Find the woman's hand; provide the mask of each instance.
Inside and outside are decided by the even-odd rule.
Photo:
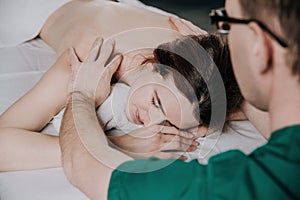
[[[95,100],[97,106],[103,103],[103,102],[108,96],[110,92],[110,88],[111,78],[118,68],[122,60],[122,55],[117,55],[107,64],[106,64],[111,56],[115,45],[113,40],[110,40],[103,42],[103,39],[97,38],[93,45],[93,46],[86,59],[82,62],[80,62],[73,48],[70,49],[69,57],[72,68],[72,73],[69,85],[69,93],[77,92],[81,92],[86,96]]]
[[[122,136],[108,137],[116,146],[120,150],[132,157],[136,159],[152,157],[157,157],[161,159],[165,159],[172,158],[185,160],[186,158],[184,156],[174,153],[174,151],[187,152],[195,151],[199,143],[195,141],[195,135],[191,133],[187,132],[180,131],[174,127],[156,125],[151,126],[138,129],[127,134]]]
[[[196,26],[190,22],[186,20],[176,17],[170,16],[169,20],[171,24],[176,28],[174,29],[180,33],[185,36],[190,35],[197,35],[206,34],[208,33],[204,30]]]

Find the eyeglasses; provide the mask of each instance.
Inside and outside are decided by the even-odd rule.
[[[281,39],[270,30],[266,25],[259,21],[255,19],[240,19],[228,17],[227,13],[225,9],[226,8],[218,8],[220,9],[215,9],[211,11],[210,15],[209,15],[211,19],[211,24],[216,24],[218,32],[221,34],[228,34],[230,30],[230,23],[247,24],[251,23],[249,22],[254,22],[256,23],[265,31],[278,42],[281,46],[285,48],[288,47],[288,44]]]

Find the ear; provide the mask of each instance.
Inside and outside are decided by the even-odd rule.
[[[252,49],[251,49],[255,64],[257,67],[259,73],[262,74],[268,73],[272,68],[272,62],[271,64],[272,58],[272,51],[271,40],[268,35],[257,23],[253,22],[249,23],[249,25],[251,32],[251,38],[250,38],[252,42]]]

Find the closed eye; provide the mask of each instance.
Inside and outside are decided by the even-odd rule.
[[[160,108],[160,104],[159,106],[158,101],[157,103],[155,99],[157,98],[154,96],[153,97],[151,101],[152,105],[153,105],[157,108]]]
[[[155,99],[157,100],[158,108],[160,108],[162,112],[164,115],[165,117],[166,115],[166,113],[162,106],[160,99],[157,93],[157,91],[155,91]]]
[[[162,121],[159,125],[171,127],[175,127],[176,129],[180,130],[177,126],[173,124],[169,121],[167,120],[163,120],[165,121]]]

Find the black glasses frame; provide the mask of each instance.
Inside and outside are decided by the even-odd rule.
[[[212,25],[217,25],[218,32],[221,34],[228,34],[230,29],[230,25],[227,24],[226,29],[219,27],[219,22],[225,22],[241,24],[249,24],[250,22],[254,22],[256,23],[273,38],[283,47],[286,48],[288,47],[288,44],[281,39],[275,34],[263,23],[258,20],[254,19],[241,19],[229,17],[228,16],[226,11],[225,8],[219,8],[221,9],[216,9],[212,10],[210,14],[211,22]]]

